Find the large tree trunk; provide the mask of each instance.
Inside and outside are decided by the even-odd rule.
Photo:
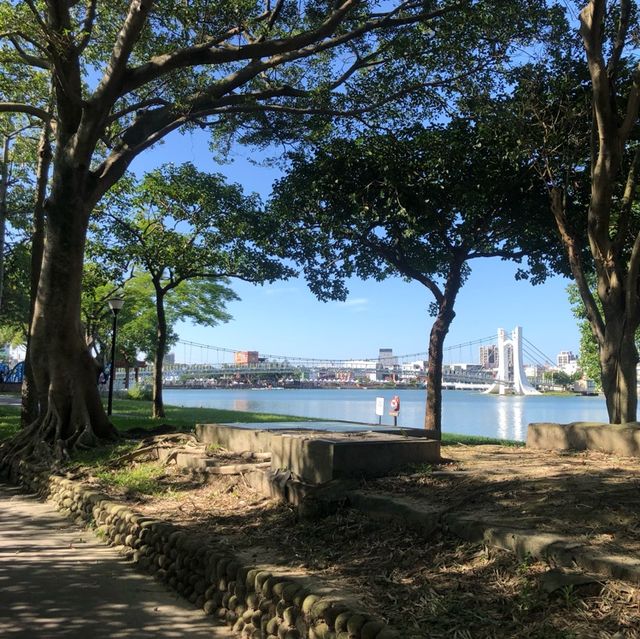
[[[82,182],[71,166],[65,171],[54,176],[52,191],[46,207],[47,224],[43,257],[33,319],[30,351],[39,408],[38,418],[15,439],[7,451],[9,455],[30,456],[45,460],[52,452],[56,458],[64,458],[72,448],[96,445],[100,440],[116,438],[117,432],[106,416],[96,385],[97,368],[87,348],[80,320],[81,282],[86,232],[89,212]]]
[[[156,285],[156,308],[158,324],[157,329],[157,339],[156,350],[154,358],[153,383],[153,397],[152,414],[154,418],[164,418],[165,414],[162,395],[163,362],[166,350],[167,336],[167,325],[164,307],[164,293],[159,286]]]
[[[2,154],[0,161],[0,310],[2,310],[4,294],[5,264],[5,249],[6,227],[8,208],[9,176],[10,148],[11,138],[7,135],[4,139]]]
[[[39,411],[36,386],[31,361],[31,344],[32,326],[36,299],[44,248],[45,220],[44,206],[52,157],[51,140],[51,125],[47,120],[42,129],[38,149],[38,163],[36,173],[36,189],[33,214],[31,242],[30,281],[30,303],[27,338],[24,375],[22,387],[21,420],[22,427],[26,427],[37,419]]]
[[[462,284],[461,270],[464,261],[457,261],[451,264],[444,291],[438,302],[438,313],[431,329],[428,353],[428,365],[426,387],[427,396],[424,426],[427,436],[432,439],[441,440],[442,434],[442,384],[443,348],[445,339],[455,315],[454,308],[456,298]]]
[[[624,321],[609,321],[606,326],[604,342],[600,346],[599,350],[602,385],[605,396],[610,423],[623,423],[636,421],[637,392],[636,371],[638,360],[638,355],[635,343],[635,331],[626,330]]]
[[[581,248],[567,216],[566,189],[555,185],[551,190],[551,205],[593,333],[599,346],[602,380],[610,423],[622,423],[636,420],[637,393],[636,388],[636,366],[638,359],[634,337],[640,318],[640,300],[638,296],[638,281],[640,270],[640,234],[636,237],[631,255],[627,262],[626,248],[630,232],[633,207],[636,196],[637,172],[640,156],[637,151],[629,166],[625,183],[622,173],[623,158],[632,132],[636,127],[640,102],[637,72],[629,88],[625,113],[619,113],[620,96],[617,89],[624,63],[623,51],[632,21],[632,4],[627,2],[620,2],[617,30],[610,49],[606,22],[607,4],[605,0],[590,0],[580,13],[580,33],[586,55],[591,82],[593,113],[591,145],[591,189],[587,220],[589,243],[595,266],[601,311],[590,289],[581,257]]]

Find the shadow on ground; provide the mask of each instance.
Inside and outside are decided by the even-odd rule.
[[[0,483],[0,635],[9,638],[63,638],[166,639],[182,637],[230,637],[228,632],[214,626],[213,620],[148,577],[136,572],[110,548],[103,545],[91,532],[82,530],[68,523],[48,506],[21,494],[16,490]]]

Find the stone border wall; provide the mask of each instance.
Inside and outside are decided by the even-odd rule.
[[[526,444],[527,448],[550,450],[593,450],[622,456],[635,457],[640,457],[640,424],[636,422],[624,424],[614,424],[590,422],[576,422],[564,424],[543,422],[529,424]]]
[[[398,639],[400,635],[372,616],[357,611],[335,597],[318,594],[306,583],[251,566],[244,565],[227,549],[218,544],[209,536],[197,535],[168,522],[142,516],[124,504],[114,501],[80,482],[44,471],[37,471],[21,463],[11,468],[9,474],[12,480],[51,500],[62,513],[79,525],[96,527],[97,534],[130,555],[137,565],[168,585],[206,613],[225,621],[238,636],[253,639]]]

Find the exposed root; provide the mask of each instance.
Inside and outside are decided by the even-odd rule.
[[[20,462],[27,462],[33,467],[53,470],[58,469],[70,459],[70,453],[75,449],[84,449],[97,446],[104,440],[96,436],[89,420],[88,411],[80,411],[84,418],[82,422],[70,425],[64,423],[59,411],[50,402],[47,412],[0,446],[0,471],[12,479],[18,479]],[[71,432],[70,436],[64,437],[63,432]],[[79,417],[77,412],[74,417]]]
[[[136,449],[121,456],[111,461],[108,465],[111,467],[117,467],[124,463],[130,462],[147,455],[161,448],[174,448],[176,445],[185,446],[198,444],[195,436],[185,433],[179,433],[170,435],[161,435],[145,438]],[[165,460],[165,466],[172,459]]]

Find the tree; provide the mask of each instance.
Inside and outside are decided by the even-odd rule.
[[[211,2],[202,0],[186,3],[133,0],[122,3],[72,2],[55,0],[44,3],[3,1],[0,5],[1,54],[17,67],[50,73],[53,90],[51,109],[12,93],[7,83],[0,112],[21,112],[56,124],[50,188],[46,204],[46,237],[31,331],[31,355],[39,406],[39,417],[6,451],[6,455],[28,454],[37,448],[43,456],[48,445],[60,457],[71,447],[92,445],[100,438],[115,437],[115,430],[107,418],[94,385],[95,365],[87,350],[80,322],[82,266],[87,229],[92,211],[106,192],[121,179],[133,159],[171,132],[185,127],[210,126],[222,136],[246,127],[249,134],[263,141],[279,137],[292,127],[277,128],[287,117],[296,125],[300,118],[338,115],[356,116],[421,87],[445,84],[452,74],[467,73],[495,57],[500,22],[491,14],[492,3],[450,0],[428,3],[409,0],[377,6],[360,0],[348,0],[323,6],[315,2]],[[411,75],[412,60],[391,54],[408,42],[422,53],[416,63],[424,68],[420,76]],[[452,66],[451,47],[465,50]],[[513,5],[507,7],[517,19],[520,7]],[[408,37],[406,25],[419,24]]]
[[[124,256],[136,268],[148,274],[153,290],[157,330],[154,345],[153,417],[164,417],[162,397],[162,372],[170,326],[181,316],[209,326],[229,320],[230,316],[224,311],[225,303],[239,298],[226,286],[228,277],[258,283],[271,282],[294,275],[294,271],[269,254],[275,229],[273,223],[261,210],[257,196],[246,196],[238,185],[226,184],[222,176],[200,172],[190,163],[178,167],[168,165],[146,174],[142,180],[106,199],[101,231],[97,231],[106,261],[115,263]],[[172,308],[170,322],[167,308]]]
[[[598,388],[601,388],[601,375],[598,349],[598,345],[593,335],[589,322],[586,317],[584,306],[577,287],[575,284],[571,284],[567,287],[568,297],[574,317],[578,320],[579,337],[580,335],[578,362],[579,368],[584,376],[595,381]]]
[[[602,382],[610,423],[622,423],[637,420],[636,368],[638,358],[635,337],[640,321],[640,219],[638,215],[636,190],[640,148],[638,144],[638,117],[640,105],[640,68],[631,41],[638,16],[636,3],[629,0],[608,3],[604,0],[590,0],[580,13],[580,40],[575,39],[566,19],[557,9],[557,27],[545,47],[545,60],[527,71],[526,77],[520,79],[518,92],[526,119],[522,129],[535,137],[527,153],[537,163],[543,182],[548,188],[551,207],[590,327],[597,343]],[[590,284],[591,274],[595,274],[595,295]]]
[[[380,280],[392,275],[422,283],[435,299],[428,309],[435,318],[430,332],[425,427],[430,437],[441,439],[441,384],[444,341],[453,320],[456,297],[470,271],[469,261],[484,257],[520,260],[527,255],[534,281],[542,281],[554,250],[548,241],[548,209],[544,189],[532,187],[535,179],[526,163],[515,164],[502,147],[509,142],[500,129],[501,114],[499,110],[491,117],[455,118],[447,126],[418,127],[403,134],[376,136],[367,139],[337,140],[319,150],[311,160],[297,156],[288,175],[276,185],[271,208],[284,225],[287,242],[282,251],[302,264],[311,289],[320,299],[345,298],[345,278],[355,275]]]

